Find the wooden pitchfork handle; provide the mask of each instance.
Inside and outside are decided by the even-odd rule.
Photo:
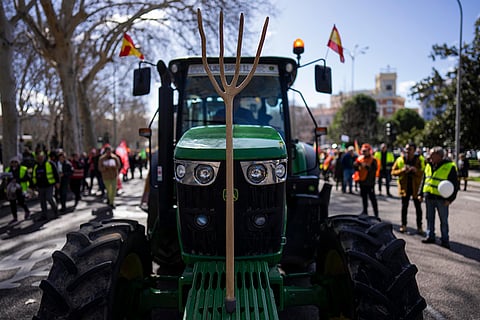
[[[241,50],[243,34],[244,16],[241,12],[240,19],[234,77],[229,85],[225,76],[224,57],[223,16],[223,11],[220,12],[219,30],[220,36],[220,55],[219,59],[221,88],[212,73],[207,61],[206,52],[206,39],[204,31],[201,10],[198,9],[197,14],[199,33],[200,31],[202,50],[202,62],[206,72],[213,86],[218,94],[223,98],[226,109],[226,291],[225,306],[228,313],[234,313],[236,306],[236,302],[234,289],[235,285],[234,274],[234,192],[233,137],[233,103],[235,96],[243,90],[248,85],[254,74],[258,64],[266,35],[269,20],[266,16],[261,37],[252,68],[246,78],[237,86],[240,73]]]

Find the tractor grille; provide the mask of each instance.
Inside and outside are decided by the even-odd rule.
[[[280,252],[285,216],[285,183],[259,186],[254,186],[246,182],[239,165],[237,165],[235,176],[235,188],[238,192],[238,199],[234,202],[235,218],[235,256],[248,256]],[[225,219],[226,203],[223,197],[225,188],[225,170],[219,169],[219,175],[214,183],[208,186],[194,186],[177,183],[177,194],[181,231],[182,244],[184,252],[188,254],[214,256],[225,256]],[[206,216],[209,222],[205,227],[199,227],[194,220],[200,215]],[[264,216],[266,220],[264,227],[259,227],[254,224],[254,219],[259,216]]]
[[[235,262],[235,287],[236,309],[233,314],[228,314],[225,309],[224,302],[226,292],[225,283],[225,263],[217,261],[215,262],[200,262],[195,264],[193,274],[194,274],[192,286],[188,294],[185,310],[186,319],[278,319],[277,310],[273,291],[270,284],[269,275],[269,269],[266,262],[256,261],[249,261]]]

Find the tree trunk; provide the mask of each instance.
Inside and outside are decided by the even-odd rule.
[[[12,67],[13,63],[13,27],[8,20],[4,12],[3,3],[0,3],[0,89],[0,93],[2,109],[3,125],[2,153],[3,159],[0,159],[6,166],[11,157],[18,155],[18,115],[16,105],[16,82]]]
[[[60,143],[69,156],[74,152],[79,153],[81,149],[83,152],[83,143],[80,135],[78,110],[77,108],[78,104],[77,91],[77,78],[73,66],[73,62],[69,63],[68,59],[65,63],[60,63],[57,68],[61,82],[63,97],[64,108],[63,109],[63,136]]]
[[[83,135],[83,150],[90,150],[91,148],[96,146],[96,138],[93,125],[94,121],[93,122],[92,115],[90,105],[90,100],[87,93],[88,92],[87,85],[82,82],[78,84],[79,89],[78,100],[80,113],[80,117],[82,126],[81,127]]]

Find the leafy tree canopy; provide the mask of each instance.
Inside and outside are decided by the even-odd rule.
[[[453,148],[455,144],[456,91],[457,81],[457,67],[443,75],[438,70],[433,69],[432,75],[417,83],[412,89],[412,95],[417,97],[424,104],[439,108],[446,106],[446,111],[425,125],[423,143],[427,146],[439,145],[449,148]],[[474,31],[474,38],[471,44],[462,43],[461,68],[461,88],[460,137],[460,150],[475,149],[480,149],[480,132],[477,127],[480,122],[480,101],[478,95],[478,88],[480,88],[480,19],[476,20]],[[451,47],[444,44],[433,46],[432,60],[439,59],[458,58],[459,48],[455,46]]]
[[[376,109],[376,102],[372,97],[362,94],[354,96],[345,102],[339,112],[335,115],[334,120],[330,128],[330,138],[335,141],[338,141],[342,135],[348,136],[351,142],[356,140],[360,143],[378,143],[377,135],[379,126],[378,121],[378,113]]]

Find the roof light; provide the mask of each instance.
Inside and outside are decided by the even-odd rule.
[[[299,55],[303,53],[304,51],[304,41],[302,39],[298,38],[294,41],[293,49],[293,53]]]

